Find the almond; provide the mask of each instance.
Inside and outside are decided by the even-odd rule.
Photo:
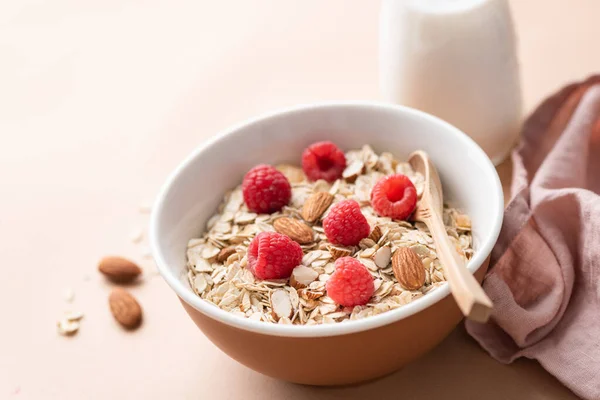
[[[298,290],[298,295],[301,297],[306,300],[315,300],[323,296],[325,292],[319,291],[313,291],[306,288],[304,288]]]
[[[235,253],[236,253],[236,249],[235,246],[231,246],[221,249],[217,256],[217,261],[220,263],[224,263],[228,258],[230,256]]]
[[[373,260],[379,269],[385,269],[388,265],[390,261],[391,257],[391,250],[389,246],[383,246],[376,251],[373,257]]]
[[[352,254],[352,250],[343,247],[329,246],[328,245],[328,250],[331,255],[333,260],[337,260],[337,259],[342,257],[349,256]]]
[[[331,204],[333,202],[334,196],[327,192],[316,192],[309,197],[305,202],[302,209],[302,216],[305,221],[312,223],[319,219]]]
[[[346,167],[341,176],[349,183],[354,183],[359,175],[363,173],[364,169],[364,165],[363,161],[359,160],[354,160]]]
[[[313,269],[309,267],[301,265],[295,268],[292,272],[290,279],[290,285],[297,289],[303,288],[307,286],[318,278],[319,273]]]
[[[291,165],[287,164],[281,164],[276,166],[276,169],[282,173],[283,173],[290,183],[302,183],[305,179],[305,175],[302,169],[296,166]]]
[[[62,335],[66,336],[70,336],[75,334],[79,329],[80,328],[80,324],[78,320],[61,319],[57,323],[58,332]]]
[[[312,242],[314,237],[314,233],[311,227],[299,220],[287,217],[283,217],[275,220],[273,224],[275,230],[279,233],[286,235],[296,242],[300,244],[306,244]]]
[[[418,255],[411,249],[406,247],[401,247],[395,251],[392,257],[392,266],[394,274],[401,286],[408,290],[416,290],[422,287],[425,282],[425,270],[422,262]]]
[[[288,292],[285,290],[280,289],[274,291],[271,295],[270,299],[272,310],[272,315],[275,320],[279,320],[281,318],[291,318],[293,310],[290,298]]]
[[[378,243],[380,238],[382,237],[382,231],[381,229],[378,225],[374,227],[368,238],[372,240],[376,243]]]
[[[140,325],[142,318],[142,310],[139,304],[133,296],[127,291],[121,288],[114,288],[109,296],[109,304],[111,312],[116,320],[126,329],[135,329]]]
[[[98,270],[113,282],[122,283],[126,283],[131,282],[137,278],[141,274],[142,270],[133,262],[121,257],[113,256],[109,256],[100,260],[98,267]]]

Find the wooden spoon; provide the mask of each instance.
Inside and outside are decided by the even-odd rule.
[[[442,265],[452,293],[461,311],[468,319],[482,323],[487,321],[491,313],[493,304],[466,266],[462,258],[458,253],[448,237],[443,221],[443,201],[442,186],[437,171],[425,151],[415,151],[409,158],[409,163],[415,171],[421,173],[425,178],[424,190],[421,198],[417,205],[414,215],[414,219],[425,223],[429,229],[436,245],[437,253]]]

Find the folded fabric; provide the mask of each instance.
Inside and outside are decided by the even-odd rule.
[[[578,395],[588,399],[600,399],[600,74],[583,82],[567,86],[541,104],[524,124],[520,146],[511,154],[514,168],[510,203],[506,209],[504,222],[498,242],[492,253],[491,267],[483,286],[496,307],[488,324],[466,323],[467,331],[497,360],[507,364],[520,357],[535,359],[547,370]]]

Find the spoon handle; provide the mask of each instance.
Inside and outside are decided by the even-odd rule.
[[[449,239],[440,214],[434,212],[424,221],[431,232],[436,245],[437,253],[443,267],[453,295],[462,313],[470,320],[483,323],[487,321],[491,313],[493,306],[491,301],[469,270]]]

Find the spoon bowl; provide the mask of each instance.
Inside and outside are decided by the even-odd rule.
[[[451,292],[455,299],[462,313],[470,320],[483,323],[489,319],[493,306],[491,301],[473,276],[466,267],[464,261],[450,241],[443,222],[443,194],[441,182],[436,169],[425,151],[418,150],[411,154],[408,161],[413,169],[423,175],[425,180],[423,193],[414,213],[414,219],[425,223],[432,234],[444,272],[450,287]]]

